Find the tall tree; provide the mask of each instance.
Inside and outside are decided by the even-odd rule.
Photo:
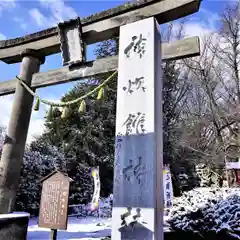
[[[219,27],[215,33],[202,39],[202,50],[201,57],[185,60],[184,63],[190,73],[188,81],[191,81],[195,89],[191,96],[184,106],[184,116],[188,123],[188,133],[185,133],[183,138],[189,143],[185,145],[202,154],[202,159],[209,164],[217,168],[222,168],[228,158],[230,158],[228,151],[230,142],[230,138],[239,136],[239,122],[240,118],[239,111],[240,98],[239,77],[239,53],[240,47],[239,43],[240,9],[239,1],[227,5],[220,15]],[[239,143],[237,147],[239,152],[240,147]],[[236,150],[236,144],[234,149]]]
[[[116,76],[104,90],[104,100],[96,100],[97,96],[89,96],[86,100],[86,112],[80,114],[78,111],[79,106],[77,104],[71,108],[71,114],[63,120],[60,116],[61,114],[58,109],[54,109],[54,119],[51,121],[46,121],[46,131],[37,142],[42,141],[46,141],[62,150],[68,160],[67,165],[67,170],[70,176],[74,179],[82,170],[90,167],[99,166],[100,170],[100,175],[102,186],[100,195],[105,196],[109,195],[112,191],[113,166],[114,152],[115,119],[116,103]],[[79,83],[64,96],[60,101],[69,101],[85,94],[90,91],[112,74],[107,73],[98,76],[93,79],[88,79],[85,84]],[[96,57],[99,58],[117,54],[117,39],[113,39],[104,42],[97,47],[96,52]],[[75,179],[78,184],[82,176]],[[34,149],[34,142],[31,147]],[[84,189],[84,186],[79,186],[83,189]]]

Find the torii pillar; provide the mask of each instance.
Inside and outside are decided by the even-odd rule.
[[[15,203],[16,193],[19,186],[20,176],[23,158],[27,136],[32,109],[33,102],[34,98],[18,81],[16,88],[12,110],[3,148],[0,164],[0,214],[5,214],[9,213],[13,210]],[[40,52],[36,50],[30,49],[26,49],[22,54],[22,61],[20,69],[20,73],[19,77],[29,86],[31,86],[31,83],[33,74],[39,72],[40,66],[45,60],[45,56],[42,56]]]

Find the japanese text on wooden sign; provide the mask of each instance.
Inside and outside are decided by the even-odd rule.
[[[65,230],[67,229],[68,211],[69,184],[69,178],[61,173],[58,172],[48,178],[43,182],[41,199],[39,219],[39,227]]]

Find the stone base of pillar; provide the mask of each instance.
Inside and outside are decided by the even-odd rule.
[[[19,212],[14,212],[16,213],[4,214],[0,214],[0,239],[13,240],[26,240],[27,238],[27,232],[30,214],[29,213]]]

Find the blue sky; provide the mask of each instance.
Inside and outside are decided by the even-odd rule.
[[[59,21],[63,21],[78,16],[85,17],[91,14],[105,10],[121,4],[128,1],[112,0],[84,0],[73,1],[55,0],[37,0],[33,1],[27,0],[9,0],[7,1],[0,1],[0,40],[18,37],[51,27],[56,25]],[[218,15],[226,4],[231,1],[203,0],[201,4],[200,11],[188,17],[186,28],[186,35],[193,36],[202,36],[210,31],[214,31],[218,24]],[[62,95],[74,85],[74,83],[69,83],[67,84],[59,85],[41,89],[36,92],[46,99],[58,101]],[[32,116],[29,132],[30,136],[28,140],[32,139],[32,135],[41,133],[43,129],[43,118],[46,108],[42,108],[40,112],[34,112]],[[12,106],[13,96],[9,96],[5,97],[0,97],[0,109],[1,113],[0,124],[7,125]],[[15,77],[19,72],[20,65],[18,64],[8,65],[1,62],[0,67],[1,77],[0,81],[9,80]],[[41,71],[45,71],[61,67],[61,59],[60,54],[55,54],[57,55],[48,56],[45,63],[41,68]],[[90,60],[94,59],[93,50],[96,45],[88,46],[88,54],[87,58]]]

